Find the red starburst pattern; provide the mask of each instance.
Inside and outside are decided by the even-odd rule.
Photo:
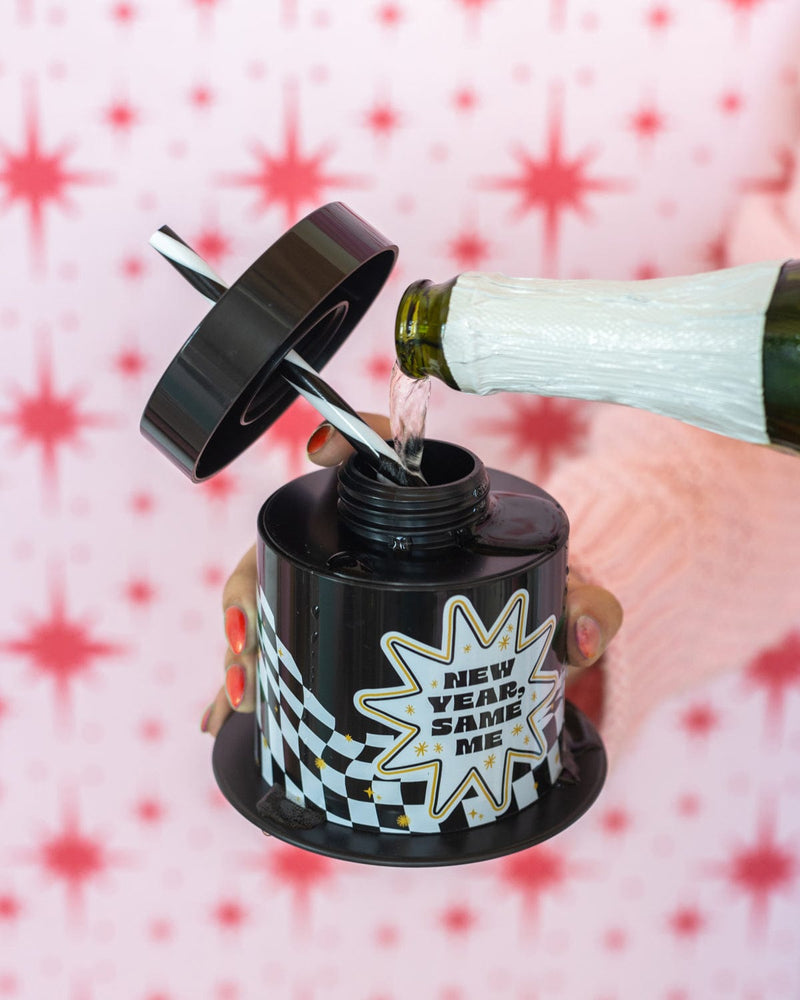
[[[501,880],[522,895],[527,907],[536,913],[545,894],[558,892],[562,888],[570,876],[565,854],[548,847],[539,846],[511,855],[499,862],[499,871]]]
[[[733,891],[749,899],[753,923],[756,930],[764,931],[766,927],[769,903],[776,893],[791,889],[800,869],[797,855],[775,839],[774,816],[770,813],[762,818],[754,842],[734,848],[726,862],[711,864],[711,871],[726,880]]]
[[[102,113],[102,121],[115,132],[123,134],[129,133],[132,128],[140,122],[140,112],[128,101],[124,99],[118,99],[106,107]]]
[[[18,202],[26,207],[30,234],[35,254],[39,257],[44,250],[44,213],[49,204],[54,204],[64,208],[74,207],[67,194],[70,186],[102,183],[104,178],[95,173],[67,168],[66,161],[73,150],[73,143],[66,142],[48,153],[42,147],[38,109],[31,90],[24,105],[24,138],[22,148],[16,153],[0,143],[0,184],[6,189],[0,211]]]
[[[696,816],[700,812],[701,803],[699,798],[696,794],[690,793],[685,793],[679,797],[676,803],[676,810],[679,815],[688,818]]]
[[[399,4],[391,3],[383,3],[376,12],[376,18],[382,26],[389,28],[396,28],[403,18],[403,11]]]
[[[124,594],[127,601],[132,605],[141,607],[145,607],[151,604],[155,598],[157,592],[152,582],[144,577],[133,577],[124,585]]]
[[[18,432],[18,443],[21,448],[30,445],[40,448],[46,493],[50,497],[55,496],[57,481],[56,460],[58,449],[66,445],[77,447],[81,445],[81,432],[88,427],[107,427],[113,422],[106,416],[84,412],[78,407],[83,391],[77,389],[61,396],[54,388],[53,381],[52,358],[47,348],[43,347],[39,356],[36,387],[28,393],[16,387],[11,391],[14,402],[12,411],[0,412],[0,425],[12,426]]]
[[[447,247],[447,255],[454,260],[457,267],[462,270],[475,270],[480,268],[482,262],[486,260],[491,252],[491,244],[474,229],[464,229],[449,241]]]
[[[133,281],[139,280],[144,275],[146,268],[142,257],[131,255],[122,260],[120,266],[120,270],[124,278]]]
[[[218,504],[224,504],[239,491],[239,482],[236,476],[227,469],[223,469],[201,484],[201,490],[204,496],[212,502]]]
[[[325,189],[332,187],[363,187],[364,180],[350,175],[327,173],[324,162],[336,151],[330,143],[311,154],[305,155],[300,149],[299,128],[299,114],[295,87],[288,87],[287,92],[284,124],[283,149],[275,156],[256,143],[252,144],[251,151],[258,163],[256,172],[235,174],[222,177],[223,183],[238,187],[253,188],[259,192],[260,198],[255,207],[257,212],[264,212],[275,204],[282,205],[287,225],[294,224],[300,213],[300,206],[304,204],[317,205],[323,201]]]
[[[199,109],[204,110],[210,107],[214,100],[214,94],[212,89],[208,86],[204,84],[196,84],[189,92],[189,100],[192,105]]]
[[[400,939],[400,935],[397,927],[393,925],[380,925],[375,932],[375,938],[376,942],[379,946],[388,948],[396,945]]]
[[[388,100],[378,100],[364,113],[363,123],[377,139],[389,139],[394,131],[401,126],[402,117],[395,107]]]
[[[504,419],[486,421],[480,425],[483,430],[504,435],[507,439],[507,450],[514,455],[531,455],[535,459],[538,477],[547,478],[559,458],[580,453],[588,433],[589,425],[585,404],[573,401],[543,397],[523,397],[509,401],[511,415]]]
[[[650,144],[666,127],[666,121],[664,116],[654,104],[649,103],[641,106],[628,116],[628,126],[642,143]]]
[[[768,728],[774,736],[780,732],[787,697],[792,687],[800,691],[800,632],[792,631],[775,645],[764,650],[753,659],[747,668],[746,675],[751,684],[763,690],[767,698],[767,716]]]
[[[111,16],[117,23],[125,25],[131,24],[139,14],[134,4],[125,2],[115,3],[111,8]]]
[[[626,947],[628,943],[628,939],[626,931],[622,928],[618,927],[611,927],[604,932],[602,940],[603,945],[608,951],[617,952],[623,951]]]
[[[221,587],[224,583],[227,577],[227,571],[220,566],[216,565],[208,565],[202,569],[202,580],[204,584],[210,588],[215,590]]]
[[[547,271],[554,271],[561,223],[564,213],[570,211],[587,220],[591,217],[585,200],[590,193],[619,192],[629,187],[628,183],[621,180],[591,176],[588,171],[591,161],[596,158],[597,152],[590,149],[571,157],[565,154],[563,137],[564,125],[561,88],[555,88],[552,97],[543,156],[537,157],[519,148],[511,151],[520,168],[519,174],[511,176],[491,178],[480,182],[480,186],[490,189],[516,192],[521,197],[515,214],[521,217],[532,211],[542,212],[544,229],[543,238],[544,266]]]
[[[721,0],[737,14],[750,14],[766,0]]]
[[[192,243],[199,255],[211,263],[217,264],[232,252],[232,240],[217,227],[207,227],[195,236]]]
[[[269,454],[273,454],[276,448],[281,449],[286,453],[288,463],[289,475],[293,478],[303,471],[306,458],[306,444],[315,426],[320,423],[321,417],[304,399],[299,398],[289,407],[262,438],[263,447]]]
[[[147,370],[147,360],[140,350],[134,347],[124,347],[112,360],[112,367],[115,372],[126,379],[135,380]]]
[[[719,103],[720,109],[726,114],[736,114],[742,110],[744,103],[743,95],[737,91],[727,91],[720,96]]]
[[[494,0],[454,0],[458,5],[462,7],[469,17],[473,19],[473,24],[477,26],[475,20],[483,11],[485,7],[494,2]]]
[[[217,903],[213,909],[212,914],[212,918],[219,927],[228,930],[239,930],[246,920],[248,915],[246,909],[237,901],[233,899],[224,899]]]
[[[166,811],[164,805],[157,799],[150,797],[146,797],[139,800],[134,807],[134,814],[143,824],[150,825],[155,825],[163,820]]]
[[[364,368],[365,373],[371,382],[380,385],[388,385],[394,362],[390,356],[385,354],[376,354],[365,360]]]
[[[631,825],[631,818],[628,812],[624,809],[620,807],[614,807],[606,810],[600,817],[600,823],[605,833],[614,836],[618,836],[627,831]]]
[[[550,25],[553,30],[560,31],[564,28],[566,21],[566,12],[567,0],[550,0]]]
[[[674,17],[673,11],[667,6],[663,4],[655,4],[646,12],[645,17],[646,24],[655,31],[663,31],[673,23]]]
[[[164,737],[164,726],[160,719],[153,718],[146,718],[140,723],[139,730],[140,737],[144,742],[151,743],[159,742]]]
[[[173,927],[172,922],[164,918],[157,918],[152,920],[149,926],[149,935],[152,940],[159,942],[170,940],[173,934]]]
[[[457,111],[464,113],[472,112],[476,107],[478,102],[478,98],[475,90],[471,87],[466,86],[458,89],[453,95],[452,102]]]
[[[265,855],[258,859],[258,866],[280,884],[289,890],[293,896],[296,912],[299,917],[304,917],[307,913],[312,892],[320,888],[333,878],[334,870],[334,863],[326,857],[296,848],[290,845],[271,843]]]
[[[134,513],[141,516],[145,516],[151,514],[155,508],[155,501],[151,493],[144,492],[137,492],[130,497],[130,506]]]
[[[75,804],[71,802],[63,811],[63,818],[60,830],[44,838],[35,850],[28,855],[29,860],[39,865],[49,882],[60,882],[66,889],[69,907],[73,912],[82,910],[84,902],[83,893],[88,884],[97,881],[118,861],[107,849],[101,837],[87,835],[82,829]]]
[[[17,638],[0,640],[0,649],[27,660],[34,673],[51,681],[54,687],[58,718],[65,718],[64,707],[70,705],[73,682],[91,675],[96,661],[119,656],[124,652],[124,647],[117,643],[94,637],[88,621],[68,617],[64,585],[59,575],[54,575],[50,587],[50,607],[46,617],[31,619],[26,625],[24,634]]]
[[[22,909],[21,905],[17,897],[10,893],[0,893],[0,923],[15,921],[19,916]]]
[[[685,940],[694,939],[707,927],[707,918],[696,906],[686,905],[678,908],[667,916],[667,926],[677,938]]]
[[[448,933],[459,936],[467,936],[477,922],[476,914],[466,904],[455,904],[442,911],[440,918],[442,926]]]
[[[719,716],[708,703],[698,703],[687,708],[681,715],[679,721],[680,727],[691,737],[699,739],[706,739],[719,725]]]

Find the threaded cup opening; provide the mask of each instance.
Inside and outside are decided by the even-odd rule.
[[[429,485],[422,487],[402,487],[379,479],[375,471],[356,453],[340,468],[338,485],[338,511],[343,522],[362,539],[402,551],[437,548],[458,543],[459,537],[485,515],[489,488],[488,474],[481,460],[469,450],[446,442],[426,440],[421,470]]]

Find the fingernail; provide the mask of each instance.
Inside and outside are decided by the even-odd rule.
[[[231,606],[225,610],[225,633],[229,644],[233,652],[237,655],[243,651],[246,643],[247,621],[243,612],[238,606]]]
[[[312,434],[307,444],[307,453],[310,455],[320,450],[328,441],[334,429],[330,423],[326,421],[321,424]]]
[[[228,699],[233,709],[237,709],[243,700],[246,686],[246,675],[244,670],[239,664],[233,664],[227,669],[225,679],[225,687]]]
[[[213,707],[214,703],[212,702],[207,708],[204,713],[200,724],[200,728],[203,733],[207,732],[211,714]]]
[[[575,637],[578,648],[582,656],[586,659],[593,659],[601,652],[602,635],[600,627],[597,621],[588,615],[580,615],[575,624]]]

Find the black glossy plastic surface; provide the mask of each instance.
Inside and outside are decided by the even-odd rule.
[[[298,394],[276,372],[287,352],[294,349],[317,371],[323,367],[358,323],[382,287],[396,260],[397,248],[343,204],[334,203],[318,209],[290,229],[259,257],[216,303],[176,355],[153,392],[141,420],[141,432],[193,481],[202,481],[217,472],[247,448],[283,413]]]
[[[214,773],[221,791],[232,805],[254,825],[281,840],[316,853],[345,860],[384,866],[427,867],[463,864],[492,859],[533,846],[562,832],[588,810],[601,791],[607,771],[606,755],[596,730],[579,710],[566,703],[565,730],[581,745],[574,753],[579,780],[572,784],[560,781],[539,801],[511,817],[469,830],[443,834],[375,834],[357,831],[335,823],[325,822],[310,830],[290,828],[256,813],[256,804],[268,790],[254,765],[252,757],[254,720],[251,715],[231,714],[216,739],[213,754]]]

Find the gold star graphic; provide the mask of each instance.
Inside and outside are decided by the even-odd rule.
[[[438,687],[438,680],[435,679],[431,681],[431,687],[435,689],[436,688]]]
[[[438,753],[442,753],[443,751],[443,747],[441,743],[436,743],[434,746],[434,752]]]
[[[472,647],[471,644],[468,644],[463,647],[463,651],[464,653],[468,653],[470,652]]]
[[[320,757],[315,757],[315,766],[320,770],[324,769],[327,765],[325,761]]]
[[[405,710],[407,715],[412,715],[416,712],[414,706],[409,704],[410,705],[407,705]]]
[[[403,814],[397,817],[397,825],[403,828],[409,827],[410,823],[410,819],[407,815]]]
[[[496,758],[496,754],[491,754],[484,760],[484,766],[488,769],[493,768],[495,763]]]
[[[371,787],[367,787],[369,788],[364,789],[364,792],[369,799],[372,799],[374,793]]]
[[[517,734],[518,736],[520,732],[522,732],[523,727],[521,724],[517,724],[512,730],[512,735],[516,736]]]
[[[424,756],[427,752],[428,746],[426,742],[420,741],[414,748],[415,752],[417,756]]]
[[[509,643],[509,638],[507,635],[502,637],[499,641],[498,645],[501,650],[505,650]]]

